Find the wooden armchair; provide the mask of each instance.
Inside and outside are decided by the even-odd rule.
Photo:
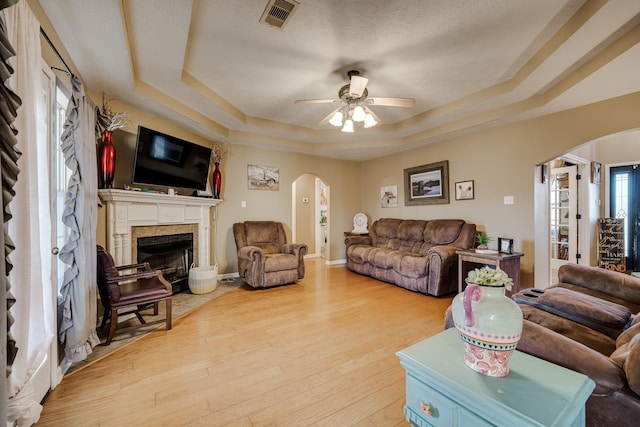
[[[282,223],[271,221],[247,221],[242,223],[234,223],[233,231],[237,249],[239,276],[247,283],[255,288],[263,288],[293,283],[304,277],[305,273],[304,256],[308,250],[306,244],[287,243],[286,236]]]
[[[104,312],[100,328],[104,328],[108,320],[110,320],[110,326],[105,346],[110,344],[116,331],[118,323],[118,315],[135,314],[141,324],[119,329],[121,333],[136,328],[166,322],[166,330],[170,330],[172,326],[172,285],[165,280],[161,272],[152,270],[148,263],[115,266],[113,258],[99,245],[97,251],[97,284]],[[154,309],[154,315],[158,315],[158,303],[164,299],[166,306],[166,318],[147,323],[138,310],[153,303]],[[121,274],[127,270],[135,271],[128,274]],[[119,312],[118,310],[127,308],[131,310]]]

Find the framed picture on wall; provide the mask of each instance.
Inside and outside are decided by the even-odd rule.
[[[448,161],[441,161],[433,163],[410,168],[404,169],[405,183],[405,206],[437,204],[449,204],[448,169]]]
[[[397,185],[392,185],[390,186],[385,186],[381,187],[381,208],[391,208],[398,207],[397,192]]]
[[[248,189],[253,190],[260,190],[279,191],[279,168],[270,166],[252,165],[247,165],[247,173]]]
[[[597,162],[591,162],[591,183],[596,184],[600,184],[601,182],[601,163]]]
[[[474,199],[474,180],[469,180],[467,181],[455,182],[455,200],[470,200]]]

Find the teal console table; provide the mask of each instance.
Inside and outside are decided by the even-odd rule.
[[[518,351],[514,352],[509,362],[510,373],[506,377],[498,378],[482,375],[468,368],[463,362],[463,350],[457,331],[452,328],[398,352],[401,364],[406,371],[406,403],[404,410],[407,419],[413,426],[426,427],[455,426],[503,426],[507,427],[522,426],[585,426],[584,405],[595,386],[594,382],[586,376]]]

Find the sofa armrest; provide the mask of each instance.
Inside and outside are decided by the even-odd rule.
[[[457,256],[456,252],[461,250],[460,248],[455,246],[449,245],[437,245],[430,248],[426,255],[430,257],[430,263],[434,258],[431,257],[437,257],[438,261],[443,263],[446,262],[457,262]]]
[[[308,248],[306,244],[289,243],[287,244],[281,245],[281,252],[294,255],[299,258],[303,257],[308,252]]]
[[[627,384],[624,371],[609,358],[586,346],[540,325],[525,319],[523,323],[523,329],[522,336],[517,346],[518,350],[585,375],[592,379],[596,384],[593,395],[608,396],[624,389]]]
[[[360,235],[350,235],[345,238],[345,241],[346,249],[353,245],[372,245],[372,239],[370,236]]]
[[[457,291],[457,262],[458,258],[456,253],[461,248],[451,245],[437,245],[430,248],[426,255],[429,259],[428,276],[428,281],[427,290],[430,295],[437,296],[445,295]]]
[[[244,260],[260,262],[261,263],[264,256],[262,249],[256,246],[249,245],[244,247],[240,248],[237,255],[239,259],[244,259]]]

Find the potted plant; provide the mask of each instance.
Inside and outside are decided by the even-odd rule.
[[[476,234],[476,238],[477,248],[480,249],[484,249],[484,250],[488,249],[488,244],[492,239],[485,233],[487,232],[479,232]]]

